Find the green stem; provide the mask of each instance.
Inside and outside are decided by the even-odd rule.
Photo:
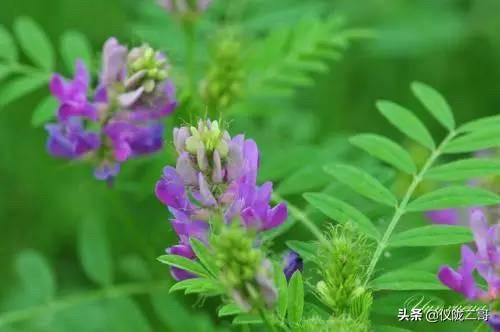
[[[260,308],[259,308],[258,312],[264,323],[267,326],[268,330],[268,331],[277,332],[276,328],[274,326],[271,322],[264,309]]]
[[[416,189],[423,179],[425,174],[441,154],[444,148],[457,134],[453,129],[430,155],[422,168],[414,177],[403,198],[397,207],[393,216],[382,238],[377,247],[368,267],[365,282],[365,286],[367,285],[371,278],[377,264],[383,252],[386,248],[393,232],[401,218],[406,212],[406,208]]]
[[[273,201],[277,202],[280,201],[284,201],[287,203],[288,209],[293,217],[302,223],[320,242],[324,243],[328,242],[321,231],[312,220],[309,219],[306,214],[289,202],[284,200],[279,194],[273,192]]]
[[[137,294],[148,293],[169,287],[168,281],[158,281],[157,282],[137,283],[129,283],[88,292],[81,294],[68,296],[51,302],[42,304],[24,309],[8,312],[0,315],[0,327],[27,320],[49,313],[53,313],[59,311],[87,302],[97,301],[97,300],[123,297]]]

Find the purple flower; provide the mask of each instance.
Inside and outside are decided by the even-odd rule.
[[[455,225],[459,224],[459,217],[460,217],[458,209],[454,208],[448,208],[450,209],[434,210],[426,212],[426,217],[436,224]]]
[[[174,129],[174,145],[179,155],[176,164],[176,168],[166,167],[162,178],[157,183],[155,192],[159,200],[167,206],[174,216],[172,223],[183,244],[188,244],[191,235],[204,240],[209,229],[208,225],[214,215],[222,214],[226,223],[230,223],[235,219],[241,219],[246,227],[259,231],[273,228],[284,222],[287,217],[287,204],[281,203],[273,207],[270,204],[273,183],[268,182],[258,187],[256,183],[259,160],[259,153],[255,142],[241,135],[231,138],[228,132],[220,129],[216,121],[200,121],[197,127],[183,127]]]
[[[297,270],[302,272],[304,267],[302,258],[301,258],[299,254],[293,251],[290,250],[284,255],[282,264],[283,266],[283,271],[286,277],[287,281],[291,280],[290,279]]]
[[[97,109],[87,100],[87,93],[89,86],[89,74],[83,62],[77,60],[74,79],[68,82],[58,74],[54,74],[50,82],[50,90],[53,96],[56,97],[60,104],[58,112],[58,117],[59,121],[63,122],[67,121],[70,117],[80,117],[87,118],[93,121],[97,121]]]
[[[82,157],[90,152],[95,151],[92,155],[95,165],[94,174],[96,178],[110,183],[120,170],[120,164],[131,158],[159,151],[163,146],[163,136],[164,128],[161,120],[172,113],[176,107],[175,88],[172,81],[168,79],[168,68],[167,57],[146,45],[129,50],[118,42],[116,38],[110,38],[104,43],[100,79],[96,89],[93,102],[87,99],[90,88],[90,76],[82,62],[77,61],[74,80],[68,82],[56,73],[50,83],[51,92],[58,100],[60,104],[57,116],[58,123],[46,125],[49,134],[48,149],[51,154],[71,159]],[[85,128],[88,123],[85,119],[95,121],[92,132]]]
[[[67,123],[53,124],[49,124],[45,127],[49,134],[49,138],[47,142],[47,150],[51,155],[68,159],[75,159],[80,157],[89,152],[98,148],[100,144],[100,140],[98,135],[94,133],[85,131],[79,121],[70,121]]]
[[[478,209],[472,209],[470,213],[470,222],[477,250],[475,254],[469,247],[464,245],[461,250],[462,258],[461,265],[456,271],[446,265],[440,269],[438,276],[442,283],[451,289],[462,294],[469,299],[475,299],[492,300],[497,299],[500,291],[500,277],[497,272],[500,266],[500,225],[489,226],[482,210]],[[488,291],[484,291],[477,286],[472,273],[476,270],[486,282],[488,287]]]
[[[500,314],[498,313],[491,313],[489,316],[487,323],[492,327],[492,331],[495,332],[500,332]]]
[[[178,13],[182,15],[185,15],[192,12],[197,13],[205,11],[208,7],[211,4],[212,0],[158,0],[158,4],[169,12],[172,13]]]

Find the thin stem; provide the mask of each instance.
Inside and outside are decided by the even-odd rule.
[[[68,296],[51,302],[42,304],[28,308],[9,312],[0,315],[0,327],[27,320],[48,313],[52,313],[66,309],[86,302],[90,302],[107,298],[116,298],[128,296],[136,294],[148,293],[169,287],[169,284],[165,281],[156,281],[158,282],[136,283],[129,283],[88,292],[81,294]]]
[[[277,332],[276,328],[274,326],[271,322],[264,309],[260,308],[259,308],[258,312],[264,323],[267,326],[268,330],[268,331]]]
[[[313,221],[309,219],[305,213],[304,213],[298,208],[289,202],[284,200],[279,194],[273,193],[273,201],[277,202],[280,201],[285,201],[290,212],[292,216],[303,224],[320,242],[324,243],[328,242],[321,231]]]
[[[390,238],[393,232],[401,218],[406,212],[407,205],[419,184],[421,183],[425,174],[441,154],[444,148],[457,134],[453,129],[435,150],[429,156],[421,170],[415,175],[403,198],[395,210],[395,212],[382,238],[377,247],[368,267],[365,282],[365,286],[367,285],[371,278],[377,264],[383,252],[387,246]]]

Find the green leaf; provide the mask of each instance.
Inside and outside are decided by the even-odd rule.
[[[19,17],[14,23],[14,32],[23,50],[33,63],[49,72],[54,69],[54,51],[50,42],[47,36],[41,27],[29,17]]]
[[[81,222],[80,230],[78,236],[78,251],[83,268],[87,276],[93,281],[102,286],[108,286],[112,284],[113,280],[113,264],[109,246],[103,225],[100,220],[89,218]]]
[[[459,127],[457,131],[460,132],[469,132],[491,130],[498,130],[500,127],[500,115],[494,115],[492,116],[485,117],[468,122]]]
[[[288,285],[285,274],[280,266],[277,266],[275,270],[276,272],[276,283],[278,290],[278,302],[276,310],[279,318],[282,320],[284,319],[286,314],[288,303]]]
[[[286,241],[286,245],[291,249],[296,252],[306,261],[316,261],[317,257],[318,244],[313,242],[306,242],[294,240],[289,240],[291,241]]]
[[[395,290],[399,291],[412,290],[441,290],[448,289],[443,285],[442,285],[438,279],[436,274],[428,272],[411,270],[399,270],[397,271],[393,271],[382,275],[370,282],[370,286],[375,290]]]
[[[233,319],[232,323],[236,325],[258,324],[262,324],[263,323],[260,317],[260,316],[252,314],[240,314]]]
[[[34,127],[38,127],[53,119],[56,115],[57,109],[58,104],[55,98],[51,96],[47,96],[36,106],[32,116],[32,124]]]
[[[404,134],[424,146],[432,150],[435,148],[435,144],[431,135],[424,125],[412,112],[401,106],[390,101],[382,101],[377,101],[376,106],[383,116],[394,126]]]
[[[430,247],[446,245],[466,243],[472,241],[473,239],[471,231],[469,227],[442,225],[430,225],[411,229],[394,235],[390,240],[388,245],[391,247]]]
[[[472,158],[470,159],[464,159],[437,166],[432,168],[425,174],[425,178],[427,179],[443,181],[461,181],[479,177],[485,177],[500,174],[500,160],[496,159],[482,159]]]
[[[288,320],[292,326],[298,325],[301,322],[303,313],[304,305],[304,286],[302,278],[300,271],[296,271],[291,278],[288,288]]]
[[[218,275],[218,270],[215,264],[213,255],[212,255],[207,247],[202,242],[195,238],[191,238],[190,241],[193,250],[196,256],[211,275],[215,277]]]
[[[459,207],[464,207],[493,205],[500,203],[500,197],[493,193],[479,188],[468,186],[448,186],[450,187],[441,188],[421,196],[412,201],[408,206],[408,211],[427,211],[437,209],[441,209]]]
[[[218,317],[222,317],[227,316],[237,315],[242,313],[242,311],[237,305],[233,303],[228,303],[230,304],[226,304],[221,307],[218,312]]]
[[[172,292],[180,290],[184,290],[185,294],[198,293],[204,293],[211,296],[225,293],[223,287],[216,281],[212,279],[198,278],[191,278],[180,281],[176,283],[170,288],[169,292]]]
[[[474,152],[480,150],[491,148],[498,147],[500,146],[500,137],[498,128],[488,128],[484,130],[476,131],[458,137],[452,140],[444,149],[444,153],[463,153]]]
[[[0,26],[0,59],[4,59],[8,62],[16,62],[18,57],[17,47],[11,34],[4,26]]]
[[[75,31],[66,31],[61,38],[60,47],[61,55],[68,71],[72,72],[75,65],[76,60],[80,59],[86,64],[87,68],[91,68],[92,62],[92,50],[89,42],[87,38],[82,33]]]
[[[302,168],[301,168],[288,177],[283,180],[280,184],[277,189],[280,195],[289,195],[294,194],[301,193],[305,191],[323,187],[327,185],[330,179],[322,170],[322,165],[308,165]]]
[[[9,76],[12,72],[12,68],[10,66],[3,64],[0,63],[0,82],[5,78]]]
[[[411,88],[414,94],[432,115],[446,128],[450,130],[454,129],[455,125],[455,121],[450,107],[447,102],[440,93],[431,87],[423,83],[419,82],[415,82],[411,84]]]
[[[4,84],[0,92],[0,107],[3,107],[19,98],[36,90],[48,82],[48,75],[34,74],[34,75],[18,77]]]
[[[397,204],[397,200],[391,192],[386,188],[375,178],[362,170],[346,165],[341,165],[337,164],[324,167],[326,172],[334,177],[340,182],[348,186],[355,191],[364,196],[370,199],[383,204],[393,207]]]
[[[52,270],[44,257],[39,253],[33,250],[25,250],[17,255],[15,263],[16,271],[24,290],[26,291],[30,299],[35,303],[41,303],[46,302],[53,298],[55,294],[55,279]]]
[[[182,256],[176,255],[163,255],[157,258],[161,263],[167,264],[171,266],[179,268],[203,277],[209,277],[208,272],[198,263]]]
[[[360,134],[350,138],[350,142],[354,145],[362,149],[371,155],[385,162],[406,173],[411,174],[416,173],[416,167],[412,160],[410,155],[399,145],[391,140],[382,136],[373,134]]]
[[[303,196],[310,204],[332,219],[340,223],[346,223],[350,221],[356,224],[359,230],[368,236],[377,240],[380,240],[380,234],[378,230],[364,214],[352,206],[344,202],[326,194],[318,193],[305,193]]]

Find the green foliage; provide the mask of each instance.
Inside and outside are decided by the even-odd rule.
[[[296,271],[292,276],[288,288],[288,296],[287,317],[288,321],[291,326],[296,326],[301,323],[303,313],[304,305],[304,286],[302,278],[300,271]]]
[[[474,178],[487,177],[487,176],[498,175],[500,172],[500,160],[488,159],[475,159],[463,159],[432,167],[425,176],[427,179],[439,181],[463,181]]]
[[[79,253],[82,264],[87,275],[91,280],[104,287],[112,284],[113,280],[113,268],[109,245],[107,239],[102,223],[94,218],[88,218],[82,222],[79,234],[78,245]]]
[[[303,196],[310,204],[318,209],[326,215],[337,222],[345,224],[345,223],[352,222],[356,223],[359,231],[364,233],[367,236],[376,240],[380,240],[380,234],[378,230],[368,218],[361,212],[352,206],[340,200],[325,194],[315,193],[307,193]]]
[[[413,270],[399,270],[397,271],[392,271],[384,274],[371,281],[369,285],[375,290],[395,290],[399,291],[410,290],[446,290],[447,288],[443,285],[440,282],[437,278],[436,274],[423,271]]]
[[[325,171],[334,177],[337,181],[341,182],[365,197],[377,202],[390,206],[396,206],[397,200],[391,192],[375,178],[362,170],[346,165],[332,165],[330,166],[326,166]]]
[[[401,232],[393,236],[390,240],[388,244],[389,247],[411,247],[434,246],[438,246],[456,244],[467,243],[472,241],[472,234],[470,228],[459,226],[437,225],[431,225],[411,229],[407,231]]]
[[[43,69],[50,71],[54,69],[55,57],[53,49],[47,36],[39,25],[30,18],[26,17],[21,17],[16,20],[13,28],[16,36],[22,49],[34,64]]]

